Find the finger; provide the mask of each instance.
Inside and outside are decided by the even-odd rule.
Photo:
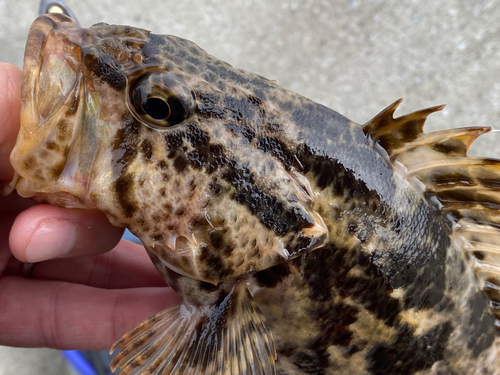
[[[1,209],[0,222],[0,275],[2,274],[11,260],[12,256],[8,241],[10,229],[15,219],[20,212],[30,207],[35,204],[31,200],[22,198],[17,195],[17,193],[14,193],[7,197],[0,195],[0,205]]]
[[[113,227],[102,212],[91,210],[69,209],[47,205],[36,205],[22,212],[16,219],[11,229],[9,241],[12,252],[16,258],[23,262],[36,262],[59,257],[73,257],[85,255],[91,255],[103,253],[114,248],[120,239],[124,228]]]
[[[9,157],[11,151],[14,146],[19,127],[20,113],[20,95],[22,77],[19,69],[13,65],[0,62],[0,140],[0,181],[7,181],[11,179],[13,175],[13,169],[10,164]]]
[[[142,287],[165,287],[166,283],[157,271],[143,247],[126,240],[122,240],[115,249],[107,253],[95,256],[52,260],[40,263],[32,268],[31,278],[63,281],[91,286],[99,288],[114,289],[120,289]]]
[[[55,281],[38,281],[14,277],[1,277],[0,282],[0,345],[31,347],[48,347],[60,349],[93,350],[106,350],[123,334],[151,315],[179,303],[180,299],[171,288],[145,288],[109,290]]]

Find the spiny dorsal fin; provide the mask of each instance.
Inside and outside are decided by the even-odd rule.
[[[490,299],[490,309],[497,319],[495,325],[500,330],[500,160],[495,159],[467,157],[467,149],[478,136],[491,131],[491,127],[473,127],[447,130],[424,134],[423,127],[426,117],[431,113],[444,108],[438,106],[393,119],[393,113],[402,100],[398,100],[384,110],[363,127],[365,134],[386,151],[391,162],[398,162],[405,166],[408,176],[418,179],[425,188],[424,195],[428,200],[438,204],[442,212],[454,222],[453,231],[464,239],[463,251],[471,255],[474,262],[474,269],[482,288]]]
[[[391,157],[392,151],[401,147],[405,144],[413,141],[423,134],[423,126],[427,117],[432,113],[443,109],[444,105],[434,107],[411,113],[407,115],[396,118],[393,117],[394,112],[402,101],[401,98],[386,108],[376,116],[372,120],[365,124],[363,129],[366,135],[371,137],[372,140],[384,148]]]
[[[238,283],[223,300],[212,306],[198,306],[182,304],[163,311],[144,321],[138,326],[122,336],[112,347],[110,352],[122,347],[111,362],[112,371],[120,367],[119,375],[135,374],[139,370],[138,374],[167,375],[209,374],[213,375],[240,374],[256,375],[275,374],[276,353],[273,338],[265,319],[243,283]]]
[[[427,156],[420,151],[426,149],[428,152],[427,158],[433,158],[433,153],[439,153],[444,154],[450,157],[465,157],[469,147],[476,138],[482,134],[489,132],[492,129],[488,127],[469,127],[465,128],[452,129],[441,131],[437,131],[432,133],[422,134],[412,142],[403,144],[399,149],[392,150],[392,156],[396,156],[406,154],[415,160],[423,161],[419,156]],[[417,155],[412,152],[419,152]]]

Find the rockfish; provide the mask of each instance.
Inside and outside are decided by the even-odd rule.
[[[497,374],[500,289],[500,161],[466,156],[472,140],[491,129],[479,126],[424,134],[423,125],[428,115],[443,108],[438,106],[393,118],[400,99],[362,126],[334,111],[278,86],[276,82],[235,68],[210,55],[190,41],[137,28],[100,23],[86,29],[78,27],[70,18],[56,14],[39,16],[30,30],[25,53],[20,136],[10,158],[17,174],[9,189],[44,203],[101,210],[114,225],[125,227],[140,238],[158,271],[183,300],[181,304],[154,315],[124,335],[112,347],[119,350],[111,365],[127,374]]]

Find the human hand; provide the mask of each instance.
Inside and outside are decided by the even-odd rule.
[[[0,194],[0,345],[31,347],[47,347],[63,349],[97,350],[108,349],[117,338],[149,316],[179,302],[179,298],[171,288],[167,288],[142,247],[127,241],[120,241],[123,229],[113,227],[102,213],[95,211],[63,208],[35,203],[30,200],[21,198],[15,194],[5,197]],[[21,74],[18,68],[6,63],[0,63],[0,182],[9,182],[14,172],[9,162],[9,156],[15,142],[19,126]],[[23,277],[23,262],[34,262],[29,278]]]

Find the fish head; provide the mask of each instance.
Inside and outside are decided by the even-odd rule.
[[[42,202],[68,207],[99,209],[107,215],[112,224],[129,228],[164,265],[181,274],[215,284],[227,279],[269,268],[320,246],[327,240],[328,234],[322,218],[310,207],[313,199],[307,179],[296,171],[293,155],[276,154],[277,142],[286,142],[293,137],[278,110],[258,93],[276,86],[273,82],[256,75],[239,70],[211,56],[193,43],[177,37],[156,35],[142,29],[100,23],[86,29],[79,28],[68,16],[42,15],[34,22],[28,37],[23,75],[21,129],[10,159],[18,175],[15,186],[19,194]]]

